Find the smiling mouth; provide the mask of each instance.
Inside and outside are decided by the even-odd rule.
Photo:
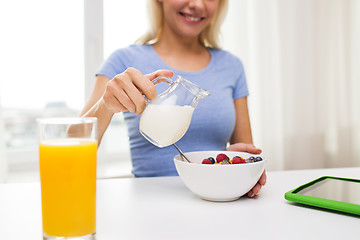
[[[188,15],[184,13],[180,12],[180,15],[193,22],[197,22],[202,20],[206,18],[204,17],[196,17],[189,15]]]

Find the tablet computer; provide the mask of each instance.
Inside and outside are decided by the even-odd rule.
[[[328,176],[324,176],[319,178],[298,187],[292,190],[285,193],[285,199],[295,202],[307,205],[353,214],[360,215],[360,179],[355,179],[336,177]]]

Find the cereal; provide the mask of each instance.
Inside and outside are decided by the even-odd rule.
[[[223,153],[221,153],[216,156],[216,160],[212,157],[207,158],[202,161],[202,164],[241,164],[257,162],[264,160],[259,156],[255,157],[254,156],[250,156],[250,157],[246,159],[242,157],[238,156],[236,156],[231,159],[225,154]]]

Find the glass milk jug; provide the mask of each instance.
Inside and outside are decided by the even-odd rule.
[[[158,147],[165,147],[173,144],[182,138],[188,129],[190,124],[193,112],[199,100],[209,95],[210,93],[194,84],[188,80],[178,75],[176,81],[172,81],[170,78],[164,77],[159,77],[153,80],[154,83],[164,79],[169,84],[169,88],[149,102],[141,116],[139,125],[140,133],[149,141]]]

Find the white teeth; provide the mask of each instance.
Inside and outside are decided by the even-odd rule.
[[[198,18],[190,16],[186,16],[186,18],[192,21],[198,21],[202,18]]]

